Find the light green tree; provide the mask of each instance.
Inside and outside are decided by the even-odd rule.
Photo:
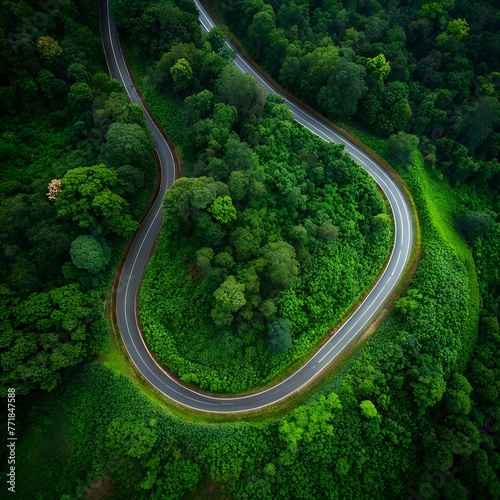
[[[169,70],[171,76],[174,84],[174,89],[176,93],[187,89],[193,77],[193,71],[188,61],[184,58],[180,58]]]
[[[443,16],[447,10],[451,9],[454,5],[455,1],[453,0],[438,0],[434,1],[430,1],[423,4],[420,9],[419,12],[420,15],[427,18],[432,19]]]
[[[213,202],[208,209],[208,210],[216,220],[224,224],[236,219],[237,217],[235,208],[233,204],[230,196],[218,196]]]
[[[59,216],[70,218],[82,228],[93,230],[97,233],[105,234],[109,230],[125,238],[130,237],[139,226],[131,217],[128,211],[128,202],[113,191],[119,181],[116,171],[108,168],[103,164],[90,167],[79,167],[68,171],[61,180],[61,191],[54,203]]]
[[[222,267],[227,269],[231,269],[234,267],[235,263],[233,258],[232,255],[227,252],[222,252],[214,256],[214,264],[219,267]]]
[[[37,41],[37,48],[41,55],[46,59],[51,60],[56,57],[62,54],[63,50],[55,39],[50,36],[40,36]]]
[[[360,407],[362,415],[367,418],[370,419],[374,418],[378,416],[378,412],[374,404],[369,400],[365,400],[360,403]]]
[[[391,70],[390,64],[386,60],[385,55],[382,53],[372,58],[368,58],[366,64],[367,69],[376,76],[379,80],[385,80],[389,74]]]
[[[237,282],[236,278],[230,274],[214,293],[216,304],[211,313],[213,319],[217,326],[226,326],[230,324],[233,318],[232,313],[236,312],[246,304],[246,301],[244,293],[245,289],[245,285]]]
[[[461,40],[466,37],[469,33],[470,29],[466,20],[459,18],[458,19],[454,19],[448,22],[447,29],[447,33],[455,37],[456,39]]]

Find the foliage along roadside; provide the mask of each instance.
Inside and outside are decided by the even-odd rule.
[[[184,152],[191,145],[189,156],[199,180],[181,179],[167,192],[164,205],[164,225],[156,256],[152,259],[145,276],[140,299],[141,322],[150,347],[163,363],[183,380],[216,392],[240,392],[265,383],[293,361],[303,357],[326,332],[331,328],[366,289],[386,260],[390,244],[390,218],[372,180],[334,145],[327,145],[294,123],[288,110],[277,96],[263,97],[262,91],[251,78],[234,70],[223,57],[213,54],[211,44],[198,49],[195,45],[177,44],[162,56],[150,78],[158,87],[157,91],[148,83],[142,89],[145,99],[157,94],[151,108],[158,108],[161,92],[169,101],[168,88],[173,86],[178,97],[184,98],[189,132],[184,132]],[[213,66],[223,69],[218,79],[212,76]],[[205,38],[217,45],[216,31]],[[191,93],[205,83],[208,89]],[[171,135],[181,135],[174,129]]]
[[[138,391],[129,380],[104,366],[92,363],[79,367],[50,394],[35,394],[31,402],[24,401],[19,408],[26,429],[19,443],[19,476],[27,479],[19,484],[18,494],[28,497],[36,493],[41,498],[104,492],[115,497],[153,498],[178,497],[195,492],[205,498],[225,492],[236,497],[295,499],[298,491],[304,496],[314,497],[326,494],[344,496],[425,495],[428,491],[448,497],[484,494],[494,498],[500,484],[492,468],[497,458],[499,416],[496,411],[500,339],[497,322],[483,324],[480,343],[466,375],[477,388],[473,395],[466,378],[455,373],[444,388],[436,380],[435,367],[412,335],[400,344],[392,342],[390,327],[376,336],[352,365],[343,382],[325,387],[323,395],[317,394],[307,403],[280,419],[254,424],[245,423],[210,425],[186,423],[166,413]],[[391,328],[398,328],[399,318],[393,318]],[[426,386],[432,381],[432,393]]]
[[[425,159],[426,165],[437,179],[447,178],[452,186],[462,194],[449,223],[450,227],[456,224],[473,249],[474,257],[491,263],[481,276],[480,285],[487,315],[498,316],[500,298],[495,271],[499,266],[496,255],[498,227],[495,221],[499,211],[500,165],[498,161],[500,131],[498,52],[492,49],[499,40],[498,13],[493,1],[466,2],[409,2],[396,9],[386,8],[379,2],[354,6],[347,2],[334,2],[318,6],[309,2],[298,4],[289,0],[279,5],[273,2],[240,0],[231,1],[215,0],[211,4],[243,42],[246,49],[287,89],[333,119],[342,120],[351,128],[353,121],[388,139],[386,151],[394,162],[403,166],[411,163],[413,150],[417,145]],[[269,31],[265,37],[258,37],[259,30]],[[363,137],[369,141],[374,137],[371,133]],[[474,272],[468,263],[471,278]]]
[[[14,386],[19,394],[25,394],[34,388],[53,389],[60,380],[61,371],[97,354],[109,334],[102,312],[106,288],[111,279],[112,266],[118,259],[125,240],[133,234],[138,225],[136,221],[145,209],[154,184],[155,170],[152,142],[139,106],[130,103],[122,87],[103,72],[105,67],[97,24],[98,10],[69,1],[55,11],[43,12],[43,5],[32,6],[22,1],[19,9],[7,6],[2,12],[3,54],[1,94],[2,118],[0,122],[2,170],[0,176],[0,223],[2,227],[0,270],[2,338],[0,347],[1,391]],[[26,23],[32,23],[30,31],[26,32]]]
[[[379,2],[354,6],[348,2],[334,2],[320,5],[287,1],[279,5],[271,1],[215,0],[211,4],[243,42],[246,49],[287,89],[333,119],[342,120],[350,127],[355,123],[390,139],[385,149],[395,163],[403,166],[411,163],[414,148],[418,146],[429,169],[438,180],[445,177],[461,195],[449,222],[450,228],[456,224],[474,250],[474,256],[484,262],[487,254],[491,265],[483,272],[480,285],[487,315],[498,316],[500,298],[495,271],[498,267],[495,220],[499,211],[500,165],[498,161],[500,131],[498,52],[492,49],[499,40],[498,13],[493,1],[485,0],[474,2],[409,2],[396,9],[386,8]],[[371,141],[374,136],[370,133],[363,137]],[[470,278],[475,272],[468,263]],[[262,30],[267,31],[265,36],[259,37]]]

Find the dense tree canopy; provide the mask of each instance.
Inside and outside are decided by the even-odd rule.
[[[418,136],[423,154],[454,181],[464,182],[468,178],[480,186],[492,165],[484,161],[498,157],[492,144],[497,144],[499,122],[498,42],[498,17],[494,3],[488,0],[477,2],[410,2],[395,9],[387,8],[380,2],[332,2],[325,4],[288,0],[278,5],[272,1],[218,0],[215,5],[229,25],[242,40],[251,53],[285,88],[334,119],[356,118],[387,137],[405,132]],[[456,148],[462,143],[466,148],[455,155],[456,170],[449,167],[448,158],[434,149],[444,137]],[[498,186],[498,170],[495,166],[495,182]]]
[[[61,2],[53,15],[48,3],[6,3],[1,11],[2,63],[0,70],[0,228],[0,378],[4,395],[8,386],[30,396],[16,398],[18,487],[21,498],[101,497],[162,498],[229,496],[236,498],[497,498],[500,494],[498,408],[500,385],[499,275],[500,231],[497,220],[500,140],[498,129],[498,15],[493,1],[413,1],[384,5],[380,2],[346,1],[322,2],[215,1],[254,54],[290,90],[335,116],[362,122],[389,139],[388,143],[366,136],[397,162],[419,209],[423,254],[409,288],[396,303],[395,311],[341,371],[297,407],[268,421],[208,425],[182,421],[163,410],[116,370],[114,355],[67,369],[96,355],[109,333],[101,312],[109,274],[88,272],[106,264],[109,249],[118,256],[124,243],[112,221],[143,210],[150,191],[140,186],[154,176],[153,163],[142,165],[150,146],[136,127],[114,127],[112,123],[144,125],[139,109],[127,101],[117,82],[105,76],[99,33],[97,4]],[[239,79],[248,97],[231,88],[229,70],[222,85],[216,82],[228,60],[220,33],[202,36],[192,1],[152,2],[121,0],[115,2],[122,39],[132,41],[144,64],[160,61],[148,74],[147,99],[162,91],[162,118],[181,143],[187,167],[203,177],[178,179],[163,205],[170,230],[161,237],[148,286],[154,291],[141,297],[141,317],[153,332],[151,345],[185,381],[211,390],[239,392],[282,370],[296,353],[302,357],[333,323],[344,309],[359,296],[382,265],[389,249],[390,220],[375,189],[341,151],[297,130],[279,96],[264,96],[250,79]],[[79,220],[67,205],[47,197],[48,183],[68,176],[73,196],[90,209]],[[192,69],[192,78],[180,71],[176,89],[171,69],[183,58]],[[129,137],[134,159],[119,155],[123,137]],[[167,328],[156,318],[148,323],[147,308],[159,310]],[[337,116],[335,90],[345,97]],[[100,183],[109,196],[95,203]],[[215,326],[210,312],[215,309],[224,326]],[[186,115],[175,107],[186,97]],[[354,76],[351,94],[344,75]],[[186,351],[196,352],[195,361],[186,359]]]
[[[174,369],[182,379],[216,391],[239,392],[267,380],[314,342],[338,319],[346,302],[353,302],[365,283],[374,277],[388,250],[391,228],[390,218],[371,180],[350,161],[339,146],[325,144],[297,126],[281,97],[271,94],[264,97],[263,90],[251,76],[240,73],[226,63],[217,80],[204,79],[207,90],[197,91],[192,87],[183,89],[188,131],[183,140],[198,177],[181,177],[167,192],[163,204],[165,222],[157,253],[148,268],[141,294],[141,318],[149,345],[163,362]],[[179,43],[161,57],[156,67],[163,76],[181,55],[203,63],[201,49]],[[170,91],[160,86],[161,96],[181,97],[172,80]],[[383,215],[389,220],[377,225],[368,221]],[[309,339],[306,333],[309,328],[315,332]],[[194,312],[191,307],[194,300],[199,305]]]
[[[0,73],[0,162],[0,223],[2,230],[0,241],[0,273],[2,328],[0,354],[2,395],[8,387],[15,387],[20,395],[39,388],[51,390],[58,384],[63,370],[95,356],[106,338],[108,325],[103,318],[103,302],[110,276],[108,266],[112,253],[116,253],[137,227],[135,219],[144,208],[151,190],[151,181],[145,182],[145,174],[154,178],[154,161],[152,143],[139,106],[130,104],[121,84],[106,75],[99,29],[97,7],[71,1],[51,5],[21,0],[16,4],[3,4],[0,19],[2,66]],[[104,156],[109,165],[101,164]]]
[[[132,219],[128,212],[128,202],[112,190],[118,185],[118,177],[115,171],[101,164],[90,167],[82,167],[69,170],[61,180],[61,192],[55,203],[59,217],[69,217],[82,228],[91,230],[104,235],[110,231],[126,238],[130,237],[139,225]]]
[[[83,235],[74,240],[71,245],[70,254],[73,262],[77,268],[87,270],[93,274],[98,274],[107,264],[109,260],[109,256],[107,256],[103,247],[96,239],[89,235]]]

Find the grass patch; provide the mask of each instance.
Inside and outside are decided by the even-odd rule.
[[[407,184],[417,207],[422,230],[422,241],[424,253],[426,245],[432,244],[445,245],[449,246],[466,268],[468,280],[468,294],[466,307],[470,310],[467,323],[463,325],[464,331],[468,331],[470,337],[474,342],[469,342],[463,357],[463,367],[472,354],[472,350],[477,336],[477,329],[480,306],[480,296],[475,264],[472,251],[458,230],[455,221],[455,217],[464,210],[461,205],[461,190],[455,190],[439,172],[426,165],[420,152],[415,150],[412,164],[396,169]],[[378,154],[384,158],[390,159],[388,140],[379,137],[375,137],[366,129],[354,124],[344,126],[349,132],[369,146]]]
[[[366,127],[352,123],[339,122],[337,125],[354,137],[360,141],[367,147],[372,150],[383,158],[389,159],[389,154],[388,141],[385,139],[369,131]]]
[[[97,362],[101,363],[111,368],[117,372],[130,378],[131,372],[129,365],[127,363],[117,347],[113,334],[110,334],[105,348],[102,350],[97,359]]]
[[[445,180],[438,179],[425,169],[424,162],[421,155],[416,155],[412,168],[415,169],[421,184],[422,193],[425,199],[429,215],[433,226],[438,230],[439,234],[444,241],[454,248],[458,255],[464,262],[468,261],[473,262],[471,249],[467,245],[464,239],[457,230],[454,218],[460,211],[460,206],[457,194]]]

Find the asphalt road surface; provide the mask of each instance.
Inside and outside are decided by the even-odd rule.
[[[373,321],[390,295],[408,263],[414,238],[412,221],[407,201],[401,190],[383,168],[353,144],[295,104],[284,98],[296,120],[308,129],[326,141],[343,144],[347,153],[374,178],[389,200],[395,222],[395,240],[390,258],[382,275],[362,303],[321,349],[299,369],[288,378],[266,390],[242,397],[217,397],[199,393],[184,386],[167,373],[155,360],[148,349],[141,334],[137,313],[137,302],[143,275],[162,224],[161,204],[166,190],[175,181],[175,168],[173,156],[165,140],[145,110],[145,117],[154,139],[161,166],[161,185],[159,194],[137,233],[125,262],[118,285],[116,314],[123,341],[130,357],[138,370],[151,385],[176,402],[192,409],[209,412],[232,413],[255,410],[279,402],[302,388],[309,383],[331,364]],[[104,49],[110,74],[123,84],[132,102],[142,104],[134,88],[121,51],[113,18],[109,14],[109,0],[101,0],[101,29]],[[275,92],[274,88],[238,54],[234,63],[242,70],[256,77],[268,92]],[[200,22],[206,31],[216,24],[199,2],[194,0],[200,12]]]

